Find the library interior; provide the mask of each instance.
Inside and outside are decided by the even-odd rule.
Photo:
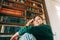
[[[10,40],[10,39],[12,36],[14,34],[20,30],[20,29],[24,27],[29,20],[39,15],[40,16],[42,17],[44,22],[42,23],[51,25],[51,23],[48,15],[49,11],[48,13],[48,8],[46,6],[46,0],[0,0],[0,40]],[[51,16],[52,16],[52,15],[51,14]]]

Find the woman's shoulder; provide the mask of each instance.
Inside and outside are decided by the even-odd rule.
[[[38,27],[43,28],[50,28],[52,27],[48,24],[42,24]]]
[[[48,24],[42,24],[42,26],[51,26]]]

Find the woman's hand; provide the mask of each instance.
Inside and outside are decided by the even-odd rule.
[[[32,19],[28,21],[26,25],[27,26],[28,26],[35,20],[33,19]]]
[[[19,36],[18,32],[16,33],[12,36],[10,40],[17,40],[18,38],[18,34]]]

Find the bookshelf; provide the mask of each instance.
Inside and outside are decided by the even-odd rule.
[[[43,3],[44,2],[44,0],[42,1],[42,0],[0,0],[0,35],[1,35],[1,37],[5,37],[6,36],[6,37],[11,37],[16,32],[16,27],[17,27],[17,29],[20,28],[22,26],[23,27],[28,21],[29,20],[35,17],[35,16],[40,15],[44,18],[44,22],[45,24],[48,23],[46,22],[46,12],[45,12],[45,7],[44,6],[46,5]],[[14,33],[10,31],[13,30],[14,32]],[[15,29],[13,30],[13,29]],[[11,30],[10,29],[11,29]],[[15,30],[15,31],[14,30]],[[7,33],[7,34],[6,34]],[[6,36],[7,35],[7,36]],[[7,39],[6,40],[7,40]]]

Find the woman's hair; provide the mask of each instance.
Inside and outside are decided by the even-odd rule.
[[[41,18],[43,21],[43,17],[39,15],[38,15],[32,18],[35,19],[35,17],[37,17],[37,16]],[[29,24],[33,26],[33,23]],[[42,24],[44,24],[43,22]]]
[[[34,18],[38,16],[43,20],[43,17],[39,15],[35,16]]]

